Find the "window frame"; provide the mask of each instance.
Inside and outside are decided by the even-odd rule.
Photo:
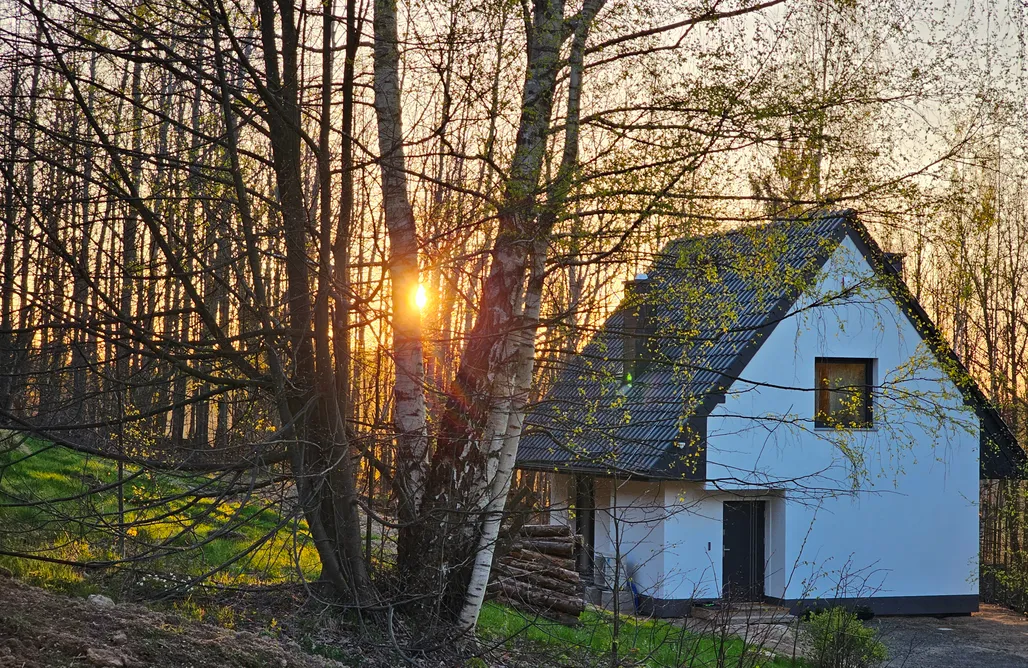
[[[866,422],[849,426],[843,425],[843,428],[861,430],[871,430],[875,428],[874,413],[874,376],[877,362],[876,358],[831,356],[833,357],[815,357],[814,364],[814,423],[816,429],[836,429],[841,426],[837,423],[827,422],[820,418],[821,412],[817,409],[822,391],[832,392],[831,388],[821,388],[821,380],[817,371],[820,364],[848,364],[863,363],[865,367],[864,394],[864,399],[866,407]]]

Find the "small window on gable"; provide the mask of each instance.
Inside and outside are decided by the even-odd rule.
[[[873,423],[872,389],[873,385],[873,359],[855,358],[815,358],[815,426],[819,427],[870,428]]]

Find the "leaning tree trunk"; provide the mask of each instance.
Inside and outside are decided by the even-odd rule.
[[[524,314],[526,276],[529,254],[537,237],[535,204],[543,159],[549,135],[557,74],[561,67],[560,49],[566,35],[563,0],[538,0],[534,8],[520,123],[499,217],[499,229],[491,254],[490,270],[484,285],[476,321],[470,332],[452,390],[441,417],[438,444],[431,463],[413,554],[421,555],[427,580],[442,583],[441,600],[444,614],[462,618],[468,586],[476,566],[467,557],[476,552],[483,527],[479,519],[490,504],[490,454],[501,450],[516,397],[515,382],[519,375],[518,334]]]
[[[566,200],[578,162],[581,91],[585,45],[593,20],[606,0],[587,0],[578,16],[570,52],[568,94],[563,154],[557,175],[548,189],[546,203],[536,222],[535,237],[532,242],[531,271],[525,291],[524,310],[518,328],[512,333],[516,341],[513,360],[513,381],[509,398],[493,418],[497,427],[486,432],[489,438],[482,498],[484,505],[474,563],[459,621],[461,629],[472,630],[476,624],[489,580],[493,556],[523,428],[527,403],[533,380],[536,336],[539,325],[549,237]]]
[[[533,380],[536,333],[538,329],[545,272],[547,240],[541,239],[534,243],[531,274],[526,290],[524,313],[521,317],[513,363],[515,370],[509,398],[501,408],[506,410],[504,415],[499,409],[494,419],[498,422],[505,417],[505,424],[488,433],[487,474],[484,480],[486,487],[479,539],[475,550],[474,561],[458,623],[459,628],[466,631],[473,630],[477,622],[488,584],[495,550],[524,422],[525,410]]]

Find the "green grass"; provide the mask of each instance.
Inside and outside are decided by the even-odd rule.
[[[661,620],[637,620],[622,616],[617,633],[618,653],[622,659],[634,661],[653,667],[691,666],[697,668],[722,665],[732,666],[741,665],[756,667],[773,666],[802,666],[787,659],[758,658],[752,663],[738,663],[746,648],[742,640],[732,638],[722,643],[718,638],[691,633],[667,621]],[[570,659],[584,651],[598,659],[602,656],[610,656],[614,643],[614,616],[593,610],[586,610],[581,616],[581,626],[570,627],[525,615],[518,611],[490,601],[484,605],[479,619],[478,630],[483,638],[499,641],[517,638],[548,647]]]
[[[148,573],[168,573],[179,579],[202,575],[218,565],[229,564],[212,579],[217,583],[234,586],[282,582],[297,577],[297,560],[305,577],[314,577],[320,572],[315,552],[304,540],[303,526],[299,527],[300,544],[294,542],[294,527],[280,527],[281,519],[269,500],[257,498],[202,499],[174,497],[202,483],[215,484],[212,479],[146,472],[126,466],[122,489],[125,512],[123,525],[118,514],[117,464],[31,439],[12,441],[0,431],[0,551],[27,553],[79,563],[119,559],[119,536],[124,538],[126,557],[141,556],[158,544],[171,544],[173,552],[137,564]],[[614,617],[589,610],[582,615],[582,625],[574,628],[531,618],[494,602],[484,605],[478,626],[482,637],[503,643],[515,638],[545,646],[548,654],[575,656],[584,651],[597,658],[610,655],[614,644]],[[722,665],[735,665],[745,648],[741,640],[732,639],[722,644],[715,639],[691,634],[665,621],[639,621],[623,618],[617,634],[619,656],[651,666],[713,666],[721,656]],[[33,584],[77,595],[110,590],[111,580],[84,576],[88,571],[74,565],[0,555],[0,565]],[[188,598],[174,606],[189,617],[224,623],[218,616],[230,612],[214,606],[198,605]],[[169,582],[153,575],[135,579],[132,586],[163,590]],[[267,536],[266,542],[244,558],[227,563]],[[789,666],[790,662],[760,660],[758,666]],[[232,532],[204,543],[213,533],[228,530]]]
[[[224,585],[268,584],[285,581],[296,576],[298,568],[305,576],[317,575],[320,565],[302,527],[283,526],[274,499],[240,495],[218,499],[217,490],[225,484],[210,477],[158,474],[126,465],[123,475],[124,518],[118,514],[118,464],[57,446],[0,432],[0,472],[0,550],[81,563],[119,560],[123,542],[126,558],[154,555],[138,566],[151,573],[172,573],[181,579],[195,577],[225,565],[211,580]],[[76,594],[95,592],[95,585],[83,577],[83,570],[72,565],[1,555],[0,564],[31,583]],[[162,589],[169,584],[157,577],[139,579],[135,586]],[[198,498],[187,491],[202,484],[215,493],[209,498]],[[262,540],[262,544],[238,560],[233,560]]]

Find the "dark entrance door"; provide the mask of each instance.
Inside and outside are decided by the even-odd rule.
[[[765,556],[764,529],[765,525],[765,501],[732,501],[724,503],[723,524],[723,595],[726,599],[738,601],[760,601],[764,596]]]

